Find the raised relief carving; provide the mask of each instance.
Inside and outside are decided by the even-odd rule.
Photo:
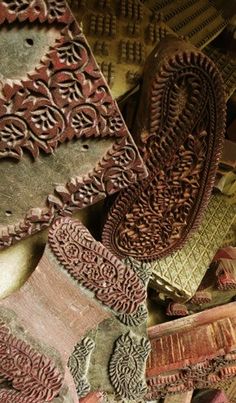
[[[49,225],[54,217],[63,210],[69,211],[82,208],[95,202],[146,175],[141,159],[122,118],[116,103],[113,99],[83,34],[80,28],[75,22],[64,0],[35,2],[10,0],[0,2],[0,24],[8,23],[10,30],[13,23],[21,41],[25,30],[23,22],[30,26],[33,21],[35,29],[43,27],[45,32],[49,22],[51,31],[56,30],[55,39],[40,60],[39,64],[29,69],[26,61],[25,78],[13,80],[3,77],[1,81],[0,120],[0,171],[4,171],[6,179],[1,183],[1,192],[8,195],[2,210],[0,237],[0,247],[8,246],[19,239],[36,232]],[[29,177],[34,183],[34,176],[40,175],[36,167],[40,165],[40,171],[46,169],[42,174],[47,178],[52,176],[50,170],[53,164],[59,164],[54,169],[60,177],[47,180],[45,186],[38,186],[33,200],[29,200],[31,181],[25,179],[26,185],[19,188],[19,207],[9,205],[9,200],[14,199],[14,188],[10,185],[12,170],[16,169],[15,181],[22,183],[22,177]],[[72,154],[71,163],[65,167],[63,153],[71,147]],[[34,38],[26,37],[23,42],[26,49],[36,46]],[[81,164],[76,164],[77,149],[73,157],[73,147],[79,147],[83,157]],[[84,158],[84,151],[94,147],[97,157]],[[112,81],[112,68],[108,68],[108,75]],[[4,214],[4,210],[11,211],[10,215]],[[113,22],[111,22],[111,32],[113,32]],[[85,138],[90,145],[84,144]],[[54,183],[63,183],[55,187]],[[27,195],[22,191],[27,188]],[[60,29],[55,28],[57,22]]]
[[[147,363],[146,375],[148,387],[148,392],[146,396],[148,400],[158,399],[167,395],[194,389],[215,388],[225,382],[232,380],[235,375],[236,358],[235,351],[236,345],[235,332],[236,302],[216,308],[210,309],[188,317],[154,326],[149,329],[149,336],[152,350]]]
[[[109,365],[109,375],[111,383],[119,397],[129,399],[136,399],[143,396],[146,391],[146,385],[144,380],[145,368],[145,363],[150,351],[150,342],[145,338],[138,338],[130,332],[119,337],[116,341],[114,351],[111,357]]]
[[[90,387],[89,383],[87,379],[87,374],[89,367],[89,365],[91,354],[95,346],[95,344],[93,340],[87,337],[86,337],[76,345],[74,350],[68,361],[68,366],[74,379],[75,384],[76,386],[77,394],[79,398],[86,396],[90,392]]]
[[[127,267],[114,256],[100,243],[95,241],[87,229],[81,224],[79,220],[74,220],[66,217],[57,219],[49,230],[49,244],[53,252],[59,261],[74,279],[91,291],[93,291],[98,300],[117,312],[123,314],[134,314],[138,312],[139,306],[146,300],[146,291],[143,283],[135,272],[131,268]]]
[[[132,314],[118,314],[117,317],[121,322],[128,326],[138,326],[145,322],[147,320],[148,314],[146,304],[146,300],[145,302],[141,304],[136,312]],[[123,262],[125,265],[136,273],[142,282],[146,290],[152,272],[151,267],[151,265],[146,264],[145,266],[143,262],[140,262],[133,260],[135,259],[130,258],[126,258]]]
[[[63,383],[63,375],[52,360],[52,359],[40,353],[24,340],[14,335],[6,322],[0,318],[0,376],[2,380],[10,382],[12,389],[0,389],[0,401],[6,403],[42,403],[52,401],[59,393]]]
[[[225,113],[225,103],[222,79],[214,64],[202,53],[184,41],[169,37],[162,41],[149,58],[146,65],[140,104],[133,130],[136,140],[149,172],[149,177],[120,192],[110,210],[103,231],[103,244],[119,257],[130,256],[138,260],[154,260],[169,254],[181,247],[195,228],[199,225],[203,212],[207,205],[212,189],[222,147]]]

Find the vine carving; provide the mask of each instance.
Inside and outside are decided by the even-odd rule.
[[[87,374],[89,367],[89,365],[91,354],[95,346],[95,344],[93,340],[87,337],[76,345],[74,350],[68,361],[68,366],[70,370],[74,380],[76,386],[77,394],[79,398],[86,396],[90,390],[90,386],[87,380]]]

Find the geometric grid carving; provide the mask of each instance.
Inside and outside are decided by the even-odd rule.
[[[185,245],[182,249],[162,259],[156,261],[151,264],[152,268],[152,285],[157,288],[174,293],[176,297],[181,296],[189,299],[196,291],[215,253],[222,243],[236,215],[236,206],[226,202],[224,197],[220,195],[213,195],[205,212],[202,223],[198,230]]]

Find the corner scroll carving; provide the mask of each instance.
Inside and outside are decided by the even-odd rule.
[[[145,373],[145,363],[150,351],[150,342],[145,338],[139,338],[135,336],[130,332],[119,337],[116,341],[114,351],[111,357],[109,365],[109,375],[111,383],[119,397],[130,399],[136,399],[143,396],[146,392]]]

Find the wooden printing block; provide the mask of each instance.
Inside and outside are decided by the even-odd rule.
[[[56,219],[49,231],[49,241],[42,258],[34,272],[20,290],[0,301],[0,377],[5,381],[11,381],[10,390],[0,391],[5,397],[4,403],[12,402],[12,396],[16,396],[14,403],[41,403],[52,400],[62,389],[63,385],[68,387],[74,402],[78,400],[73,383],[66,365],[75,345],[82,343],[80,350],[81,366],[73,374],[80,379],[79,395],[88,393],[89,387],[86,378],[87,367],[94,345],[93,340],[86,335],[103,322],[114,316],[113,320],[118,323],[114,332],[111,327],[106,328],[108,340],[125,337],[136,345],[141,343],[140,372],[131,386],[138,392],[138,383],[142,377],[142,386],[144,380],[145,360],[148,353],[148,342],[144,336],[146,331],[145,321],[146,317],[145,303],[147,282],[129,267],[124,265],[98,242],[94,240],[88,231],[78,220],[74,220],[68,217],[61,218]],[[34,365],[34,351],[30,349],[37,345],[44,346],[44,352],[51,360],[49,365],[46,357],[42,358],[45,368],[37,367],[37,362],[41,362],[40,356],[36,355]],[[17,322],[19,327],[31,338],[29,342],[19,335],[15,335],[13,323]],[[127,336],[130,329],[128,325],[133,326],[132,335]],[[41,392],[42,385],[47,385],[45,391]],[[18,350],[22,350],[23,357],[19,356]],[[58,356],[58,366],[53,356]],[[113,375],[114,383],[118,381]],[[33,382],[34,375],[37,381]],[[123,365],[122,370],[127,371]],[[123,337],[120,329],[124,332]]]
[[[106,1],[100,0],[96,1],[92,0],[81,1],[71,0],[70,4],[77,20],[82,23],[84,32],[100,66],[101,70],[105,77],[111,89],[112,94],[116,99],[122,97],[136,86],[142,77],[145,60],[159,41],[166,36],[167,32],[172,32],[162,20],[158,19],[153,19],[151,10],[138,0],[110,0]]]
[[[179,35],[186,37],[197,47],[202,49],[203,48],[220,34],[228,24],[231,17],[230,13],[225,13],[224,10],[229,11],[229,4],[224,7],[218,7],[218,1],[210,0],[189,0],[185,1],[171,0],[166,0],[162,1],[158,0],[145,0],[145,5],[151,9],[154,17],[160,15],[161,15],[163,19],[170,28]]]
[[[160,43],[147,60],[142,87],[140,102],[133,129],[134,136],[148,169],[149,177],[120,192],[111,207],[103,231],[103,243],[115,254],[121,258],[128,255],[138,260],[152,261],[167,255],[180,248],[200,223],[201,217],[210,197],[214,182],[217,167],[222,147],[224,129],[225,105],[223,86],[220,75],[214,64],[202,53],[184,41],[168,36]]]
[[[172,299],[167,308],[166,314],[170,316],[184,316],[201,310],[230,302],[234,298],[236,293],[235,286],[234,261],[233,259],[235,247],[225,246],[230,244],[235,238],[235,234],[231,224],[235,222],[236,207],[225,203],[224,197],[219,196],[210,202],[205,214],[202,224],[199,229],[181,250],[176,252],[172,255],[151,264],[142,264],[142,271],[147,267],[154,272],[151,277],[150,285],[153,289],[150,293],[150,298],[158,304],[162,303],[166,306],[167,302]],[[222,260],[220,265],[216,260],[221,256]],[[173,302],[179,300],[186,303],[184,304]],[[186,301],[191,296],[191,300]]]
[[[136,327],[126,326],[115,318],[108,319],[99,324],[97,328],[87,333],[85,338],[76,345],[72,354],[69,360],[69,367],[74,378],[77,391],[79,398],[86,395],[88,387],[93,391],[102,391],[106,402],[122,401],[135,402],[144,397],[147,390],[145,376],[146,361],[150,351],[150,344],[146,337],[146,324]],[[89,358],[85,364],[82,354],[89,342],[94,347]]]
[[[235,278],[236,274],[235,263],[235,247],[228,246],[218,250],[197,291],[187,304],[188,309],[193,312],[197,312],[204,309],[209,308],[227,303],[235,299],[236,295],[236,283]]]
[[[193,297],[201,283],[206,272],[216,252],[222,245],[227,234],[230,232],[231,226],[235,219],[236,211],[236,206],[229,204],[225,197],[219,194],[213,194],[207,207],[204,213],[203,221],[198,229],[181,249],[168,256],[154,262],[142,264],[143,270],[147,268],[152,271],[151,281],[150,283],[151,287],[166,294],[176,301],[185,301]]]
[[[230,403],[236,403],[236,379],[233,379],[231,383],[228,383],[223,386],[225,392],[228,399]]]
[[[215,308],[183,318],[149,328],[148,333],[152,349],[147,364],[147,369],[146,373],[148,388],[147,399],[151,400],[160,397],[164,397],[169,394],[182,393],[188,390],[210,388],[214,388],[219,384],[232,380],[236,373],[236,339],[235,335],[236,325],[236,303],[235,302]]]
[[[193,45],[202,48],[218,35],[227,24],[228,19],[223,17],[209,0],[188,1],[183,5],[178,2],[174,1],[167,5],[158,1],[156,5],[138,0],[81,0],[71,0],[70,4],[77,20],[83,24],[83,30],[94,53],[102,71],[111,89],[113,96],[117,98],[125,96],[126,92],[136,86],[142,77],[145,60],[159,41],[169,33],[187,37]],[[228,78],[234,75],[233,69],[225,66],[223,62],[223,54],[221,54],[221,68]],[[229,80],[226,85],[230,85]]]
[[[0,74],[1,79],[0,114],[0,174],[1,178],[0,247],[3,248],[48,226],[57,214],[67,214],[74,210],[81,209],[130,184],[146,176],[146,172],[139,154],[130,136],[116,104],[112,98],[108,87],[96,63],[91,50],[80,28],[76,23],[64,0],[34,0],[2,0],[0,4],[1,45],[0,52],[1,61]]]

